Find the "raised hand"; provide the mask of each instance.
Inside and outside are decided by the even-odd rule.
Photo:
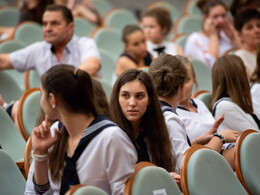
[[[223,121],[224,119],[224,114],[222,114],[215,122],[210,130],[205,133],[201,136],[196,139],[196,142],[199,144],[205,145],[206,144],[210,141],[213,136],[214,133],[216,133],[219,126]]]
[[[53,138],[50,131],[50,122],[48,118],[46,116],[45,119],[42,123],[42,124],[37,127],[35,127],[32,133],[32,146],[35,154],[44,154],[48,153],[48,149],[57,141],[58,135],[59,134],[56,128],[55,130],[55,134]]]
[[[208,17],[205,21],[203,27],[203,28],[205,32],[208,36],[214,35],[218,35],[218,32],[215,24],[214,23],[213,19]]]

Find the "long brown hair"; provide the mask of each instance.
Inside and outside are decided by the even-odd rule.
[[[50,93],[52,93],[60,99],[64,104],[67,111],[71,112],[82,113],[88,115],[90,114],[96,117],[97,113],[96,108],[96,104],[94,100],[94,95],[91,78],[85,71],[76,68],[70,65],[61,64],[53,67],[48,70],[41,78],[42,89],[46,91],[46,98],[48,98]],[[49,158],[49,167],[51,175],[53,181],[58,181],[61,176],[61,172],[64,168],[64,157],[68,144],[67,142],[68,138],[68,134],[65,126],[60,129],[60,134],[58,137],[57,141],[54,145],[53,149],[50,153]]]
[[[212,98],[211,107],[220,98],[225,96],[229,96],[234,103],[235,103],[246,113],[252,114],[253,112],[252,102],[251,97],[250,88],[246,71],[245,66],[241,58],[237,56],[233,55],[226,55],[216,60],[212,69],[212,79],[213,85]]]
[[[166,125],[164,119],[158,98],[151,79],[147,73],[140,70],[131,69],[121,74],[114,85],[111,97],[110,107],[111,109],[111,116],[112,120],[118,124],[128,135],[133,141],[135,140],[131,124],[126,118],[123,113],[118,100],[120,90],[123,85],[129,82],[136,80],[142,83],[146,88],[147,92],[150,102],[145,113],[142,118],[141,123],[144,131],[146,131],[146,135],[147,147],[151,155],[152,162],[158,166],[165,168],[168,171],[174,171],[176,163],[175,157],[173,155],[170,139]]]

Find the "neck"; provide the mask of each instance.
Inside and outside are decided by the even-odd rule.
[[[256,55],[257,51],[257,47],[252,46],[254,47],[244,44],[243,43],[241,49],[245,50],[255,55]]]
[[[160,100],[164,101],[169,104],[170,104],[173,109],[176,110],[179,103],[179,99],[177,95],[167,98],[165,97],[159,97]]]
[[[68,39],[60,43],[58,43],[52,44],[52,46],[54,49],[54,53],[60,63],[60,61],[63,55],[63,52],[66,46],[72,38],[73,37],[69,37]]]
[[[192,112],[197,112],[196,108],[192,106],[191,102],[190,104],[190,99],[189,98],[185,100],[184,99],[181,103],[180,101],[180,105],[181,105],[188,110]]]
[[[137,138],[138,137],[141,130],[140,125],[140,121],[134,121],[136,122],[131,122],[132,127],[133,131],[133,134],[135,138],[136,140]]]
[[[143,63],[143,57],[135,55],[131,52],[127,51],[125,52],[128,53],[137,63],[137,65],[142,65]]]
[[[65,126],[69,136],[69,139],[74,139],[81,138],[82,134],[85,130],[90,124],[93,120],[95,118],[91,115],[81,114],[76,114],[66,113],[61,116],[61,120],[64,126]]]

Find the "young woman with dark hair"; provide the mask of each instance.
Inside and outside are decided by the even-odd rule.
[[[112,120],[118,124],[129,136],[136,147],[138,155],[138,161],[148,161],[167,170],[167,171],[171,172],[175,171],[175,165],[176,161],[172,148],[170,139],[164,120],[157,95],[151,79],[147,73],[140,70],[131,69],[121,74],[114,85],[111,98],[110,106],[111,110]],[[179,182],[179,176],[173,173],[175,181]]]
[[[124,184],[134,171],[134,167],[137,160],[135,149],[128,136],[116,124],[111,121],[103,114],[99,114],[94,97],[92,82],[90,77],[86,72],[69,65],[56,65],[47,71],[41,78],[41,93],[42,91],[41,105],[46,116],[42,124],[35,128],[32,133],[33,162],[30,169],[25,194],[29,194],[33,193],[40,194],[65,194],[71,185],[81,184],[97,186],[110,194],[123,194],[124,188]],[[60,120],[59,133],[56,129],[51,133],[49,120]]]

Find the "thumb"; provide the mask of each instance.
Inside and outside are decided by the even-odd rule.
[[[214,126],[212,127],[217,129],[222,122],[223,122],[224,118],[224,114],[222,114],[215,122],[213,125]]]

